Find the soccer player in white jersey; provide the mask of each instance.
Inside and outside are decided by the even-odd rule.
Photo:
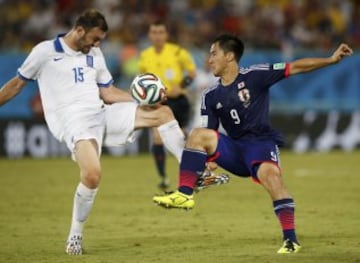
[[[180,160],[184,144],[184,136],[170,109],[166,106],[154,107],[146,110],[135,104],[128,93],[117,88],[112,85],[113,80],[106,66],[104,58],[99,46],[101,41],[105,38],[108,27],[104,16],[96,10],[91,9],[86,11],[78,17],[73,27],[67,34],[61,35],[52,40],[44,41],[35,46],[19,69],[17,75],[1,87],[0,94],[0,105],[4,104],[19,93],[25,87],[27,80],[38,80],[39,87],[44,109],[45,118],[51,132],[57,139],[66,143],[78,165],[80,169],[80,180],[75,193],[71,226],[65,249],[67,254],[82,254],[82,241],[84,224],[91,210],[101,177],[101,169],[100,158],[102,144],[111,146],[123,144],[129,140],[134,130],[145,127],[158,127],[159,132],[166,147]]]

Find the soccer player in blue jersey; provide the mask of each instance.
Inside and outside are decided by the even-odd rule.
[[[279,163],[279,151],[278,147],[284,144],[282,137],[279,132],[271,128],[269,120],[269,89],[275,83],[289,76],[310,71],[337,63],[354,52],[347,44],[341,44],[329,58],[306,58],[287,63],[265,64],[252,66],[248,68],[239,68],[239,62],[244,50],[243,42],[237,37],[225,34],[217,37],[211,46],[209,62],[213,74],[220,78],[218,84],[204,92],[202,100],[201,115],[203,128],[195,128],[189,135],[181,158],[179,186],[177,191],[166,195],[153,197],[153,201],[164,207],[190,209],[194,207],[193,190],[199,176],[204,169],[205,163],[211,161],[238,176],[245,177],[251,177],[263,186],[272,199],[274,210],[282,228],[283,234],[283,244],[277,253],[297,253],[301,248],[296,236],[295,229],[294,201],[284,184]],[[226,131],[227,135],[217,132],[220,122]]]

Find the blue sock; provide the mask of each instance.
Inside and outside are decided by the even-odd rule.
[[[277,200],[273,202],[274,210],[275,213],[278,218],[279,221],[282,228],[283,234],[283,240],[287,240],[288,239],[293,242],[298,243],[295,231],[295,204],[293,199],[292,198],[289,198],[285,199]]]
[[[183,193],[189,195],[193,194],[193,190],[199,177],[202,173],[205,168],[205,164],[207,159],[207,153],[201,151],[188,149],[184,149],[180,165],[179,185],[178,190]]]

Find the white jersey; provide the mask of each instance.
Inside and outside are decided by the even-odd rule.
[[[95,116],[104,114],[104,104],[99,95],[99,87],[106,87],[113,83],[112,78],[106,66],[102,52],[99,48],[93,47],[88,54],[77,52],[68,47],[60,35],[54,40],[50,40],[42,42],[35,46],[18,71],[19,76],[27,80],[37,80],[38,82],[46,121],[51,131],[57,139],[64,140],[64,136],[79,120],[91,120]]]

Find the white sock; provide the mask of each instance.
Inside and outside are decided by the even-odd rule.
[[[180,164],[183,148],[184,150],[185,142],[185,137],[177,121],[176,120],[172,120],[172,121],[166,123],[162,125],[157,128],[162,139],[163,143],[168,150],[178,159],[178,160]]]
[[[84,224],[92,208],[97,191],[97,189],[90,189],[80,182],[75,192],[73,207],[71,227],[69,236],[82,235]]]

